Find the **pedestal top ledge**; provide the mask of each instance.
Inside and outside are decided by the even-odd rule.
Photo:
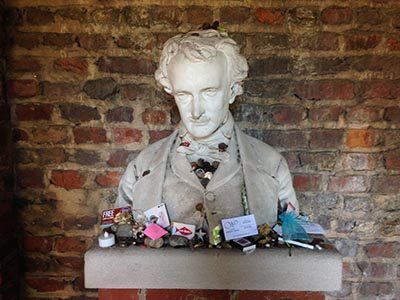
[[[114,247],[105,249],[94,247],[85,253],[85,287],[106,289],[123,288],[180,289],[213,289],[236,290],[275,290],[298,291],[333,291],[341,288],[342,274],[342,258],[336,250],[321,250],[293,249],[290,257],[288,250],[283,248],[265,249],[257,249],[252,254],[246,255],[236,249],[197,249],[193,251],[187,248],[176,249],[172,248],[151,249],[132,246],[128,248],[120,248]]]

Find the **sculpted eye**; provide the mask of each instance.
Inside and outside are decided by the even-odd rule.
[[[185,101],[189,99],[189,94],[182,92],[177,92],[179,93],[175,93],[174,96],[177,101]]]
[[[208,96],[215,96],[217,92],[217,89],[215,88],[210,88],[204,91],[204,93]]]

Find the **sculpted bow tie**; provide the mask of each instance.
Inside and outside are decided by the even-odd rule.
[[[223,142],[216,144],[215,143],[211,144],[209,143],[205,144],[198,142],[194,140],[189,137],[185,137],[180,145],[177,149],[177,152],[182,154],[189,155],[193,155],[199,157],[204,158],[211,161],[219,161],[217,162],[227,161],[229,158],[229,154],[225,151],[227,147],[227,144]]]

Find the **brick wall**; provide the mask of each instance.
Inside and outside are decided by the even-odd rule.
[[[343,288],[340,292],[327,294],[326,299],[400,298],[400,224],[400,3],[395,0],[322,1],[306,0],[266,1],[195,1],[196,5],[184,5],[194,1],[97,1],[25,0],[9,1],[8,21],[10,36],[8,95],[11,101],[17,189],[16,196],[20,209],[19,216],[24,232],[26,298],[31,299],[77,299],[97,297],[97,292],[83,288],[83,254],[99,230],[96,224],[99,212],[112,204],[119,179],[128,161],[147,145],[169,134],[176,124],[178,116],[171,98],[156,87],[153,77],[162,44],[168,37],[197,28],[204,22],[220,20],[224,28],[243,46],[242,51],[249,61],[251,74],[245,84],[245,93],[233,106],[234,118],[247,132],[278,148],[288,159],[302,208],[325,227],[344,258]],[[270,299],[268,294],[242,294],[234,292],[230,295],[236,299]],[[184,292],[180,299],[216,298],[205,292],[193,295]],[[148,297],[157,292],[147,291]]]
[[[6,36],[4,27],[5,23],[5,8],[4,1],[0,0],[0,299],[17,299],[19,292],[19,252],[16,216],[13,201],[13,182],[11,129],[10,110],[8,100],[6,96]]]

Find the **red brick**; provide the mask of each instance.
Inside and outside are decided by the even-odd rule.
[[[76,270],[82,270],[84,266],[84,261],[83,257],[64,256],[59,256],[55,257],[55,259],[58,263],[65,267],[70,268]]]
[[[28,7],[25,11],[26,15],[26,19],[27,23],[34,25],[43,25],[47,24],[55,22],[54,21],[54,13],[48,10],[50,9],[46,8],[43,8]]]
[[[104,174],[98,175],[97,175],[95,179],[96,183],[100,185],[102,187],[117,187],[119,184],[120,179],[121,175],[120,173],[112,171],[109,171]]]
[[[343,169],[348,170],[354,170],[358,171],[367,170],[373,170],[376,168],[378,160],[377,157],[371,154],[361,153],[348,153],[343,155],[342,164]]]
[[[382,38],[380,35],[376,34],[368,34],[370,35],[362,34],[351,34],[353,35],[349,35],[345,36],[345,49],[348,50],[366,50],[376,48],[380,42]]]
[[[17,105],[16,108],[16,114],[19,121],[30,121],[47,120],[51,120],[51,115],[53,110],[53,106],[48,104],[39,104],[37,105],[30,104],[26,105]]]
[[[387,41],[387,43],[389,50],[394,51],[400,51],[400,40],[398,39],[392,38],[388,38]]]
[[[63,252],[61,253],[68,252],[75,252],[84,253],[87,247],[86,242],[82,239],[78,237],[61,237],[56,240],[56,243],[55,247],[58,252]]]
[[[384,120],[391,123],[400,123],[400,107],[386,107],[385,109],[384,116]]]
[[[388,282],[363,282],[360,287],[360,294],[363,295],[384,296],[382,295],[391,294],[393,291],[393,284]]]
[[[323,23],[331,25],[336,25],[349,24],[352,20],[353,17],[352,12],[350,8],[332,7],[328,7],[323,10],[321,15]]]
[[[225,300],[230,299],[230,292],[227,290],[186,290],[182,289],[178,290],[169,289],[171,290],[159,289],[147,289],[147,295],[146,300],[157,300],[161,299],[166,300],[195,300],[199,299],[206,300]]]
[[[332,177],[329,179],[328,186],[328,191],[339,192],[345,193],[348,192],[350,193],[365,192],[368,190],[368,184],[365,177],[361,176],[335,176],[337,177]]]
[[[97,217],[95,216],[89,216],[77,217],[73,216],[75,217],[66,217],[64,220],[64,224],[63,228],[66,230],[70,230],[75,229],[83,230],[92,229],[97,222]]]
[[[339,120],[339,116],[343,113],[343,108],[336,106],[332,107],[311,107],[309,111],[309,119],[313,121],[326,121],[335,122]]]
[[[51,251],[53,246],[54,240],[53,238],[48,237],[28,236],[24,236],[23,243],[23,245],[24,251],[29,252],[36,252],[47,253]]]
[[[17,171],[18,185],[22,188],[42,188],[44,187],[44,183],[43,179],[44,175],[43,171],[40,169],[21,169]]]
[[[375,122],[380,120],[380,109],[375,107],[354,107],[346,114],[346,118],[349,122],[354,123],[366,123]]]
[[[156,69],[156,64],[153,62],[146,59],[139,59],[128,57],[101,57],[97,63],[99,71],[103,72],[114,73],[121,73],[141,75],[152,75]]]
[[[64,188],[68,190],[73,189],[81,189],[85,183],[86,179],[86,176],[75,170],[54,170],[51,174],[51,183],[57,186]]]
[[[27,132],[23,130],[18,128],[14,128],[12,134],[12,139],[14,142],[23,141],[27,141],[29,140],[29,136]]]
[[[165,111],[160,110],[146,109],[142,114],[142,119],[144,124],[162,125],[166,123],[167,116],[166,115]]]
[[[270,109],[271,118],[273,123],[276,124],[283,125],[287,124],[290,125],[294,124],[298,124],[304,119],[306,115],[306,111],[304,107],[300,106],[275,106]]]
[[[142,141],[143,135],[141,130],[130,128],[115,128],[114,130],[114,134],[115,142],[119,144],[137,143]]]
[[[29,254],[25,253],[24,258],[24,266],[27,272],[44,272],[49,271],[51,262],[51,259],[47,258],[36,257],[28,257]]]
[[[85,34],[78,37],[78,42],[79,46],[87,50],[92,51],[90,50],[96,51],[100,49],[106,49],[107,47],[107,42],[106,37],[100,34]]]
[[[350,100],[354,98],[355,94],[355,88],[353,83],[348,81],[340,80],[333,80],[331,81],[314,81],[300,82],[296,85],[295,90],[296,96],[302,99],[313,100]]]
[[[191,6],[186,9],[187,21],[188,22],[192,24],[197,24],[201,25],[207,22],[210,23],[214,20],[212,18],[213,14],[211,8],[200,6]]]
[[[137,100],[147,100],[153,97],[153,93],[152,92],[153,88],[150,86],[143,84],[127,84],[119,86],[119,90],[122,99],[127,99],[132,101]]]
[[[380,176],[372,177],[371,180],[371,193],[392,194],[396,194],[400,193],[400,176],[396,175],[390,176],[391,175],[388,175],[384,176]]]
[[[38,85],[36,81],[34,80],[12,80],[8,81],[8,96],[11,98],[30,98],[35,96],[38,95]]]
[[[382,80],[376,80],[372,81],[368,81],[364,82],[365,96],[365,97],[370,98],[378,98],[393,99],[400,98],[400,82],[396,81]]]
[[[168,25],[177,27],[178,26],[183,23],[183,11],[182,9],[178,7],[168,6],[152,6],[149,13],[151,15],[152,19],[152,24],[164,24],[162,25],[168,24]]]
[[[315,175],[295,175],[293,179],[293,185],[296,191],[303,191],[307,192],[312,191],[319,191],[321,190],[321,186],[322,180],[321,176]]]
[[[28,32],[18,32],[20,33],[15,33],[14,38],[15,43],[19,46],[27,49],[30,50],[41,45],[43,39],[43,35],[42,33],[38,33],[32,32],[34,33]]]
[[[284,21],[284,16],[282,12],[283,11],[272,9],[268,9],[260,7],[256,9],[255,15],[257,20],[261,23],[271,25],[281,25]]]
[[[80,75],[86,75],[88,71],[88,65],[87,61],[79,57],[67,57],[69,58],[64,58],[58,59],[54,61],[54,65],[55,69],[62,70]]]
[[[34,129],[32,133],[32,141],[41,144],[51,143],[58,144],[64,144],[69,141],[68,129],[65,127],[52,126],[52,127]]]
[[[27,277],[29,278],[25,278],[25,281],[28,286],[29,287],[34,289],[39,292],[51,292],[60,291],[64,290],[67,286],[68,284],[66,281],[62,280],[47,278],[35,278]]]
[[[154,131],[150,130],[149,133],[150,138],[149,143],[151,144],[157,141],[167,137],[173,132],[172,130],[168,130]]]
[[[141,290],[135,289],[99,289],[98,298],[100,300],[138,300],[139,298],[139,291]]]
[[[343,145],[343,138],[344,132],[341,130],[330,129],[326,129],[324,130],[313,130],[310,135],[310,148],[315,149],[336,149]]]
[[[65,119],[75,123],[86,122],[93,120],[100,120],[101,117],[96,107],[92,107],[84,105],[72,104],[68,103],[70,104],[62,104],[60,105],[61,117]]]
[[[227,7],[222,7],[220,10],[220,20],[222,24],[228,23],[229,24],[242,24],[246,22],[249,19],[250,15],[250,9],[246,7],[241,7],[225,6]]]
[[[44,36],[43,43],[44,45],[49,46],[60,48],[64,48],[73,46],[75,39],[73,35],[69,33],[46,33]]]
[[[379,257],[394,258],[396,254],[397,250],[395,242],[384,242],[380,241],[378,242],[372,243],[365,246],[366,253],[369,258]]]
[[[238,294],[237,300],[306,300],[304,299],[311,300],[325,300],[325,295],[321,292],[316,292],[294,291],[239,291]]]
[[[385,153],[384,156],[385,167],[389,170],[400,170],[400,149],[396,149],[398,150],[395,150]]]
[[[369,148],[376,145],[376,140],[375,131],[371,129],[350,129],[347,134],[346,143],[347,147],[352,148]]]
[[[35,72],[40,71],[42,67],[39,61],[35,59],[27,58],[21,58],[23,59],[16,60],[12,60],[9,64],[9,66],[10,70],[14,71],[29,72]]]
[[[126,150],[119,150],[121,151],[117,151],[111,154],[107,162],[108,165],[112,167],[126,167],[126,166],[128,162],[128,158],[131,152]]]
[[[107,121],[112,123],[121,122],[128,122],[130,123],[134,120],[133,115],[134,109],[130,107],[117,107],[107,111],[106,115],[106,119]]]
[[[102,128],[83,127],[73,128],[73,133],[75,141],[75,143],[79,144],[86,143],[103,143],[107,142],[106,131],[106,130]]]

